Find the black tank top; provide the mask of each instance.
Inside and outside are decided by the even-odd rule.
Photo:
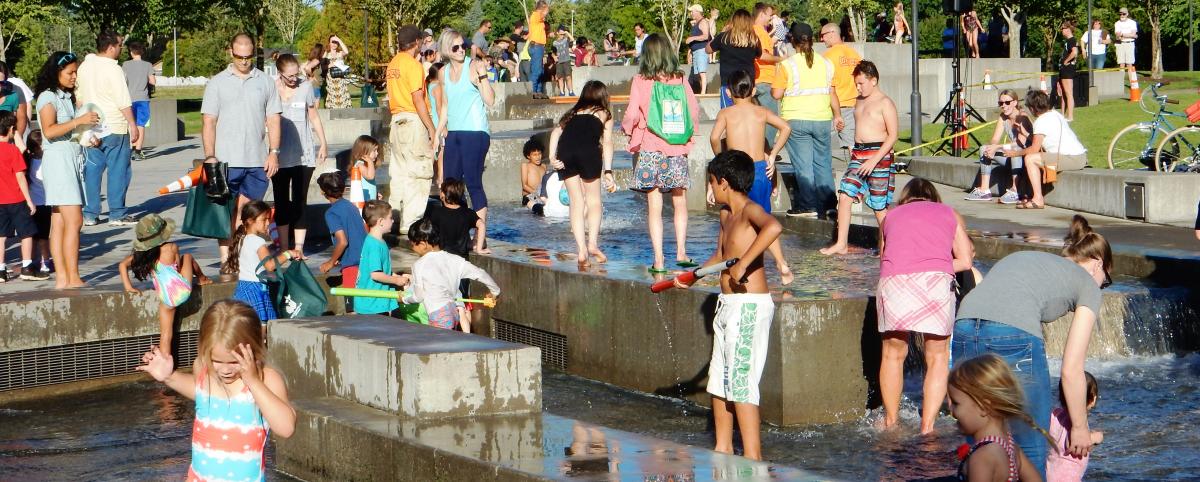
[[[602,153],[600,143],[604,130],[604,123],[597,117],[591,113],[581,112],[571,117],[563,128],[558,144],[558,157],[565,162],[581,160],[599,160]]]

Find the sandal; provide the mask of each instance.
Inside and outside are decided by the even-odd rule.
[[[1042,209],[1046,208],[1044,204],[1039,205],[1032,202],[1025,202],[1016,206],[1016,209]]]
[[[651,274],[668,274],[670,271],[664,268],[656,268],[652,266],[648,268],[648,270]]]
[[[692,268],[700,266],[695,262],[690,258],[686,260],[678,260],[676,264],[678,267],[685,268]]]

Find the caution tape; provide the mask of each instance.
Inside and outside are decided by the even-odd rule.
[[[992,73],[1023,74],[1023,76],[1014,78],[997,81],[988,81],[975,83],[964,86],[966,88],[987,87],[985,86],[1025,81],[1026,80],[1037,79],[1044,75],[1052,76],[1058,74],[1058,72],[1042,72],[1036,73],[1009,71],[992,71]],[[1090,71],[1092,72],[1102,72],[1121,71],[1126,70],[1121,68],[1109,68],[1105,69],[1096,69]]]
[[[989,126],[996,124],[999,121],[993,120],[963,131],[931,141],[899,151],[895,151],[892,155],[900,155],[909,152],[957,137],[964,136]]]

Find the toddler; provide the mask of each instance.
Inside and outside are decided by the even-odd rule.
[[[1054,441],[1056,449],[1048,454],[1047,463],[1047,482],[1067,482],[1082,481],[1091,455],[1078,458],[1069,455],[1069,435],[1072,425],[1065,398],[1062,394],[1063,390],[1060,381],[1060,402],[1062,406],[1053,410],[1051,415],[1049,432]],[[1090,373],[1084,372],[1086,380],[1086,407],[1089,411],[1094,408],[1098,400],[1098,385],[1094,376]],[[1103,433],[1099,431],[1091,431],[1090,435],[1092,444],[1100,444],[1103,440]]]

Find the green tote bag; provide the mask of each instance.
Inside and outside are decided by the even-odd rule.
[[[216,239],[228,239],[231,235],[231,221],[237,201],[230,197],[214,200],[208,197],[201,186],[189,188],[186,211],[180,232],[193,236]]]

